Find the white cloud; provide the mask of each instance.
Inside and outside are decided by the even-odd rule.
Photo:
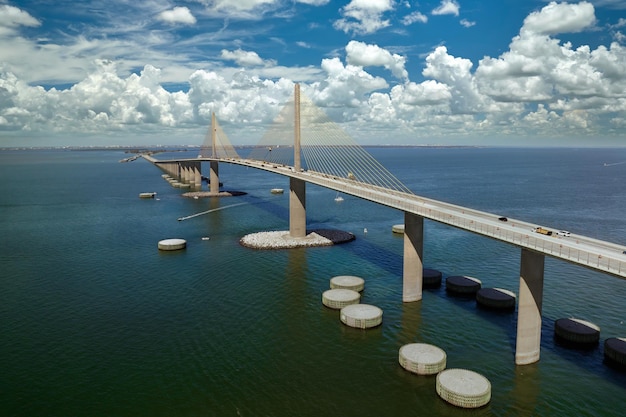
[[[476,113],[486,110],[485,96],[479,90],[471,70],[473,65],[470,60],[449,55],[445,46],[439,46],[430,54],[426,57],[426,66],[422,73],[426,77],[431,78],[447,85],[455,98],[451,103],[451,111],[455,113]]]
[[[251,51],[245,51],[238,49],[234,51],[222,50],[220,56],[221,59],[234,61],[241,66],[260,66],[268,64],[255,52]]]
[[[212,0],[214,1],[209,0],[207,5],[211,6],[215,10],[230,10],[249,11],[264,5],[273,5],[279,2],[276,0]]]
[[[66,43],[32,40],[16,35],[21,26],[39,23],[13,11],[18,18],[2,20],[6,31],[0,39],[13,47],[0,49],[0,87],[0,131],[3,137],[45,132],[65,137],[67,133],[104,135],[121,131],[132,137],[136,134],[162,132],[170,136],[176,132],[189,137],[188,129],[205,130],[211,111],[215,111],[220,122],[237,143],[254,143],[259,138],[242,136],[272,121],[280,109],[291,98],[294,81],[301,82],[306,95],[350,131],[385,129],[385,137],[399,138],[403,131],[409,138],[461,135],[563,135],[586,132],[592,135],[626,127],[626,47],[617,42],[592,48],[586,45],[576,46],[552,37],[557,33],[570,33],[592,28],[595,23],[594,7],[584,2],[579,4],[551,3],[529,15],[505,52],[498,56],[484,58],[476,63],[464,57],[451,55],[446,47],[437,47],[424,58],[421,82],[410,82],[406,64],[407,57],[371,43],[351,41],[345,45],[345,60],[333,58],[303,67],[282,67],[252,51],[235,47],[248,41],[234,36],[235,42],[227,44],[220,38],[213,56],[201,62],[190,59],[182,52],[167,52],[162,49],[172,38],[157,33],[139,40],[79,36]],[[51,80],[59,76],[58,68],[63,68],[71,88],[61,90],[32,86],[43,80]],[[378,5],[378,20],[394,7],[391,2],[366,2],[362,0],[348,3],[353,8]],[[235,2],[240,7],[277,6],[276,2]],[[116,57],[97,60],[95,66],[84,57]],[[168,91],[172,81],[183,91]],[[316,46],[299,43],[300,47],[315,50]],[[328,55],[341,55],[338,48]],[[386,68],[394,78],[379,69]],[[208,34],[201,42],[210,42]],[[355,24],[365,21],[352,18]]]
[[[467,28],[474,26],[476,23],[477,22],[471,21],[466,20],[468,19],[461,19],[460,22],[461,25]]]
[[[326,107],[361,107],[367,100],[367,95],[376,90],[387,88],[388,84],[383,78],[373,76],[365,71],[360,66],[348,65],[344,66],[342,62],[337,58],[323,60],[321,65],[327,76],[324,81],[313,83],[310,88],[308,94],[317,104]]]
[[[192,25],[196,23],[196,19],[191,12],[187,7],[174,7],[173,9],[161,12],[158,16],[158,19],[171,24],[179,24],[177,23]]]
[[[330,0],[295,0],[296,3],[301,3],[315,6],[319,6],[324,5],[330,2]]]
[[[460,6],[459,3],[454,0],[441,0],[440,4],[437,8],[433,9],[431,13],[434,15],[444,15],[451,14],[457,16],[459,15]]]
[[[366,34],[375,32],[390,25],[389,20],[383,20],[383,14],[392,10],[394,4],[393,0],[353,0],[341,9],[343,18],[334,22],[334,27],[347,33],[351,32],[357,34]]]
[[[26,26],[33,27],[40,26],[41,23],[27,12],[20,9],[16,7],[8,5],[0,5],[0,27],[6,27],[11,28],[19,26]]]
[[[558,40],[551,38],[538,29],[542,26],[544,32],[578,31],[588,26],[595,21],[593,6],[588,3],[582,3],[575,5],[550,3],[539,12],[535,12],[528,17],[518,36],[511,42],[509,50],[498,58],[487,57],[482,60],[476,72],[477,79],[482,91],[498,101],[521,102],[551,102],[556,103],[564,97],[589,102],[588,97],[617,97],[622,95],[626,87],[626,49],[617,43],[612,43],[609,50],[602,45],[593,51],[586,45],[574,49],[570,43],[560,44]]]
[[[595,14],[593,5],[587,2],[583,2],[576,4],[560,3],[552,2],[539,11],[531,13],[525,20],[520,33],[529,32],[549,35],[554,34],[579,32],[595,24]]]
[[[405,26],[407,26],[417,22],[423,23],[427,23],[428,19],[428,17],[418,11],[415,11],[403,17],[402,22]]]
[[[405,68],[406,58],[397,54],[392,54],[388,51],[375,45],[370,45],[356,41],[350,41],[345,49],[347,54],[346,60],[348,64],[364,67],[369,66],[381,66],[391,71],[396,78],[404,80],[408,78],[408,73]]]

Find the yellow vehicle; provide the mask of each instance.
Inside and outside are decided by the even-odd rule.
[[[533,229],[534,232],[549,236],[551,236],[553,232],[547,229],[540,227],[536,227],[538,228]]]

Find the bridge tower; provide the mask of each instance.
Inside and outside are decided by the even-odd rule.
[[[305,181],[296,178],[290,177],[290,198],[289,203],[290,223],[290,227],[289,231],[292,238],[304,238],[306,235],[306,192]],[[295,84],[294,89],[294,108],[295,112],[294,119],[294,170],[299,173],[301,170],[301,139],[300,116],[300,88],[299,84]]]
[[[218,161],[210,161],[210,174],[209,178],[210,182],[210,193],[215,195],[219,194],[219,168]],[[215,118],[215,114],[216,113],[212,112],[211,123],[211,140],[212,158],[217,158],[217,126]]]

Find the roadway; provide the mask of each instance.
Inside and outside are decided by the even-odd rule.
[[[550,237],[533,231],[538,225],[517,219],[508,218],[506,222],[499,220],[499,215],[459,206],[408,193],[393,190],[348,179],[312,171],[295,172],[294,167],[247,159],[223,158],[198,158],[178,161],[217,161],[255,168],[298,179],[343,193],[378,203],[399,210],[412,213],[437,222],[485,236],[520,247],[530,249],[540,253],[622,278],[626,278],[626,246],[616,244],[580,235],[572,234],[566,237],[556,235],[557,230],[541,225],[554,232]]]

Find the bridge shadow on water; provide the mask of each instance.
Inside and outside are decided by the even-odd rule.
[[[548,352],[568,361],[576,366],[603,378],[619,386],[626,388],[626,381],[623,370],[617,369],[604,362],[602,339],[599,344],[587,347],[568,346],[557,340],[554,334],[554,325],[556,318],[542,316],[541,345],[542,354]],[[450,275],[436,265],[424,265],[424,267],[439,270],[442,274],[441,286],[434,288],[423,288],[424,297],[434,296],[463,310],[468,314],[475,314],[481,319],[502,329],[507,336],[501,343],[508,343],[511,354],[511,361],[514,361],[517,335],[517,306],[509,310],[497,310],[484,307],[477,303],[475,297],[459,296],[446,291],[445,281]],[[388,273],[396,285],[402,285],[403,260],[402,255],[358,235],[355,240],[341,244],[342,249]],[[275,202],[247,194],[237,198],[250,203],[285,221],[288,226],[289,209]],[[307,232],[317,229],[340,229],[327,226],[336,223],[338,219],[333,216],[323,217],[308,216],[307,221]],[[515,371],[521,379],[528,379],[528,375],[535,374],[540,366],[541,358],[539,363],[522,366],[514,366]],[[403,305],[399,314],[404,315],[405,310]],[[315,250],[315,248],[309,248],[305,250]],[[401,238],[397,235],[394,239]]]

